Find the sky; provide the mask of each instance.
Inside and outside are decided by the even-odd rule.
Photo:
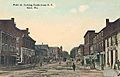
[[[22,29],[29,28],[31,38],[32,37],[35,41],[36,39],[36,44],[42,44],[42,41],[44,44],[48,44],[50,46],[63,46],[63,50],[65,50],[69,52],[72,48],[81,45],[79,44],[84,44],[84,36],[87,30],[96,30],[96,32],[99,32],[104,26],[105,28],[105,22],[106,18],[109,18],[111,22],[112,22],[119,18],[120,16],[120,0],[0,0],[0,19],[7,19],[14,18],[18,28]],[[13,4],[51,4],[54,6],[39,6],[38,9],[27,9],[27,7],[25,6],[13,6]]]

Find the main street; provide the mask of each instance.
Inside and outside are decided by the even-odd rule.
[[[76,71],[73,71],[71,66],[70,65],[66,65],[66,63],[60,63],[62,64],[56,63],[52,64],[44,65],[41,67],[40,68],[38,64],[37,67],[33,68],[26,69],[22,70],[8,71],[0,71],[0,77],[104,77],[102,71],[97,70],[93,70],[87,69],[81,66],[77,65],[77,67]]]

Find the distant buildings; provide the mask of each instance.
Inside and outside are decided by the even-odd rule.
[[[70,53],[70,57],[76,59],[77,57],[78,51],[78,47],[75,47],[71,49]]]
[[[83,57],[84,53],[84,45],[82,44],[80,44],[78,48],[77,60],[81,61],[81,63],[84,59],[84,55]]]
[[[70,57],[67,51],[63,51],[62,54],[63,61],[65,61],[70,58]]]
[[[58,60],[60,56],[60,51],[59,47],[49,47],[50,53],[51,51],[51,56],[53,60]]]
[[[36,45],[35,48],[36,52],[36,56],[38,56],[40,62],[44,62],[42,61],[47,62],[50,60],[49,48],[48,44],[42,44],[40,45]]]
[[[84,44],[81,44],[77,47],[72,48],[72,50],[70,52],[70,59],[71,57],[73,61],[74,60],[82,65],[83,65],[84,62],[86,62],[86,56],[84,56]]]
[[[62,51],[63,53],[62,48],[63,47],[50,47],[46,44],[41,44],[43,45],[36,45],[35,47],[36,51],[36,55],[40,57],[38,58],[41,58],[41,60],[47,62],[45,61],[49,62],[50,60],[54,61],[58,61],[61,60],[62,56]]]

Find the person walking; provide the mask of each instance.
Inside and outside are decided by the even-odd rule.
[[[75,66],[74,62],[72,66],[74,71],[75,71],[76,66]]]
[[[42,67],[42,62],[40,62],[40,66]]]

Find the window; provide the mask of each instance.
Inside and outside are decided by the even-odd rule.
[[[110,47],[111,45],[111,38],[108,39],[109,43],[108,41]]]
[[[117,45],[118,44],[117,41],[117,35],[115,35],[115,44]]]
[[[109,40],[107,38],[107,47],[109,47]]]
[[[5,41],[5,35],[6,34],[2,33],[2,43],[6,42]]]
[[[101,33],[101,34],[103,38],[103,30]]]
[[[111,38],[110,41],[111,39],[111,44],[110,44],[112,47],[113,43],[113,39],[114,40],[112,36]]]
[[[6,51],[4,52],[8,51],[8,45],[7,44],[3,44],[2,47],[2,51]]]
[[[17,43],[19,43],[19,37],[17,37],[16,40]]]
[[[102,48],[103,46],[103,40],[102,42]]]

